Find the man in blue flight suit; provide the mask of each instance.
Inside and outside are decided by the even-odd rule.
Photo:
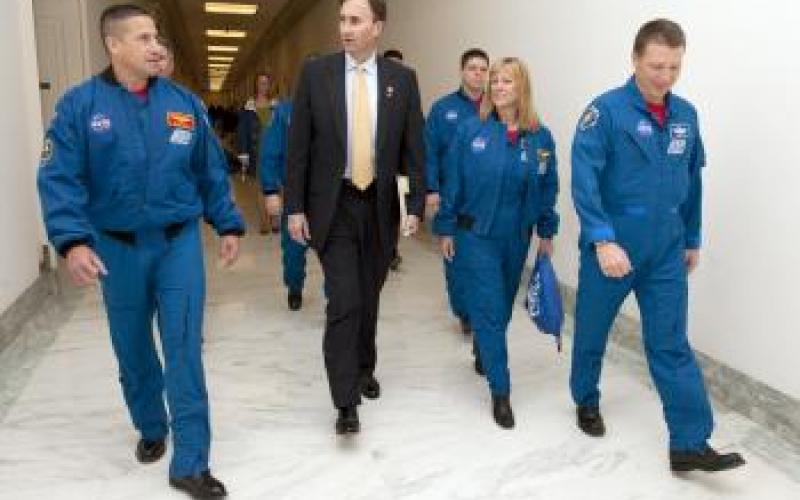
[[[461,57],[461,88],[437,100],[432,106],[426,120],[424,135],[426,153],[427,205],[433,215],[438,210],[440,202],[439,190],[443,180],[444,169],[443,164],[445,155],[459,124],[468,118],[476,116],[482,99],[489,67],[489,57],[482,49],[474,48],[464,52]],[[445,259],[444,264],[447,291],[453,313],[459,319],[463,334],[470,335],[471,328],[465,312],[464,300],[460,296],[454,263]],[[476,370],[483,372],[476,349]]]
[[[291,102],[287,99],[279,102],[273,113],[271,124],[266,128],[261,143],[261,179],[267,213],[272,217],[281,216],[281,243],[284,283],[288,289],[288,308],[293,311],[299,310],[302,306],[302,295],[305,277],[307,247],[293,240],[288,232],[286,213],[282,215],[281,191],[286,181],[286,170],[288,139],[288,131],[292,109]]]
[[[663,404],[668,429],[671,467],[676,471],[718,471],[740,466],[745,462],[738,453],[720,454],[707,445],[714,423],[703,379],[687,338],[687,276],[698,264],[701,235],[701,173],[706,161],[694,106],[670,92],[679,75],[686,40],[680,25],[661,18],[644,24],[635,38],[633,55],[635,74],[625,85],[601,95],[587,108],[578,125],[572,149],[572,195],[581,224],[580,247],[581,253],[570,386],[577,409],[578,426],[590,436],[602,436],[606,430],[599,409],[599,378],[609,330],[623,300],[633,290],[641,312],[644,346],[652,376]]]
[[[225,497],[225,487],[209,473],[210,421],[201,352],[205,283],[199,216],[203,216],[221,236],[220,259],[225,266],[236,261],[245,224],[231,197],[223,153],[208,124],[205,108],[197,97],[165,78],[157,77],[161,56],[152,15],[135,5],[115,5],[105,10],[101,18],[102,37],[112,65],[106,71],[69,90],[57,104],[57,113],[47,133],[37,181],[49,240],[66,260],[70,275],[77,285],[102,284],[112,343],[118,361],[122,390],[134,425],[141,435],[134,454],[141,463],[155,462],[164,454],[167,432],[172,429],[174,448],[169,471],[169,484],[197,498]],[[152,322],[156,315],[164,358],[163,371],[154,344]],[[165,389],[169,415],[164,405]]]

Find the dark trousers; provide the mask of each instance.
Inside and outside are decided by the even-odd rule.
[[[348,184],[344,184],[326,243],[319,255],[324,274],[328,297],[323,349],[329,384],[334,405],[338,408],[357,405],[361,403],[359,385],[362,378],[373,374],[376,364],[376,327],[379,303],[379,295],[388,271],[389,256],[385,256],[380,243],[376,213],[376,203],[374,187],[362,192],[357,190]]]

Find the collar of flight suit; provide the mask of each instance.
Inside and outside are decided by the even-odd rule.
[[[118,80],[114,74],[113,67],[109,64],[98,76],[107,83],[114,86],[122,87],[122,84]],[[158,78],[158,77],[152,76],[147,79],[147,90],[151,89],[155,84]]]
[[[634,106],[648,116],[652,116],[652,113],[648,107],[646,101],[635,80],[635,76],[631,76],[625,86],[626,90],[628,93]],[[673,105],[675,100],[672,97],[672,93],[671,91],[666,94],[664,102],[666,111],[665,118],[665,124],[669,121],[670,117],[674,116],[675,111]]]

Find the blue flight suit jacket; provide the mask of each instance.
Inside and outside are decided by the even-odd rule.
[[[38,187],[48,236],[61,255],[77,244],[95,245],[98,231],[135,231],[140,229],[165,227],[202,216],[221,234],[244,234],[244,221],[231,196],[224,153],[209,124],[205,108],[196,96],[168,79],[156,78],[149,79],[146,102],[119,84],[110,68],[69,90],[57,104],[55,116],[46,135],[38,176]]]
[[[706,161],[695,108],[687,101],[673,94],[666,95],[666,121],[663,126],[654,118],[632,76],[627,84],[601,95],[588,107],[579,121],[572,148],[572,196],[581,224],[580,247],[599,241],[612,241],[616,239],[613,217],[619,215],[641,215],[680,214],[685,231],[685,249],[698,249],[701,244],[701,211],[702,189],[701,171]]]

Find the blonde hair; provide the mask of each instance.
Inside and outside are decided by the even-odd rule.
[[[485,121],[497,110],[491,98],[491,80],[503,69],[509,68],[517,91],[517,124],[519,131],[536,130],[539,126],[539,119],[535,109],[529,72],[525,64],[516,57],[506,57],[494,62],[490,68],[483,100],[482,99],[479,113],[481,121]]]

